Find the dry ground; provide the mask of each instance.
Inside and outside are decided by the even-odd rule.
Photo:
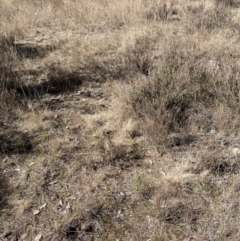
[[[240,3],[236,0],[161,0],[131,0],[89,0],[44,0],[40,1],[20,0],[0,0],[0,188],[0,240],[6,241],[45,240],[99,240],[166,241],[170,240],[199,241],[240,240],[240,182],[239,178],[240,170],[240,104],[240,59]]]

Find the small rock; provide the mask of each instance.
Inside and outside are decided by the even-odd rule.
[[[34,239],[34,241],[40,241],[42,238],[42,234],[38,234]]]
[[[63,207],[63,202],[60,198],[59,205],[61,207]]]
[[[38,215],[40,212],[40,210],[34,210],[33,213],[34,215]]]
[[[70,209],[70,206],[69,201],[66,207],[66,209]]]
[[[122,215],[121,210],[119,210],[117,214],[117,218],[122,218],[123,217],[123,213]]]
[[[161,167],[159,170],[159,172],[164,176],[166,176],[166,174],[162,169]]]
[[[220,67],[218,62],[214,60],[210,60],[208,64],[209,71],[210,70],[216,72],[218,71]]]
[[[212,129],[211,130],[209,134],[213,135],[216,134],[216,130]]]
[[[201,178],[202,177],[207,177],[209,173],[209,170],[206,170],[200,173]]]
[[[151,157],[152,153],[151,155],[151,151],[148,150],[145,155],[148,157]]]
[[[29,236],[25,233],[23,233],[20,238],[20,240],[28,240],[27,237]]]
[[[153,164],[153,161],[150,159],[144,159],[143,161],[145,165],[149,166]]]
[[[237,157],[239,154],[240,156],[240,149],[236,147],[232,148],[229,150],[231,151],[233,155]]]
[[[181,19],[179,16],[175,15],[168,17],[168,20],[171,21],[180,21]]]

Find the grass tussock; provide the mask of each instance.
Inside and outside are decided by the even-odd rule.
[[[144,118],[152,121],[150,125],[154,126],[154,132],[158,126],[158,137],[162,140],[161,133],[165,136],[172,132],[176,132],[187,131],[192,132],[194,127],[198,132],[202,129],[210,129],[215,123],[210,121],[207,126],[204,118],[199,122],[197,115],[203,115],[211,111],[211,115],[218,113],[220,108],[226,108],[226,111],[230,109],[237,116],[239,112],[238,103],[239,103],[238,76],[238,64],[232,63],[230,59],[223,60],[224,57],[218,58],[218,60],[214,60],[207,54],[198,48],[194,42],[187,45],[178,41],[177,43],[173,42],[167,49],[163,54],[163,59],[155,74],[151,77],[149,81],[143,78],[143,84],[134,88],[131,95],[130,100],[133,109],[140,118]]]
[[[0,219],[2,223],[0,239],[33,240],[40,236],[47,240],[221,240],[239,240],[239,145],[240,93],[239,80],[240,76],[239,45],[239,2],[234,0],[182,1],[165,0],[160,2],[155,0],[116,1],[104,0],[79,1],[73,0],[12,1],[2,0],[0,4],[0,192]]]
[[[215,1],[218,7],[218,5],[223,5],[227,7],[231,6],[229,7],[235,7],[239,5],[239,1],[231,0],[217,0]]]

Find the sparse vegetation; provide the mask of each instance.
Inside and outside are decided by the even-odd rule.
[[[0,215],[0,239],[7,240],[150,240],[240,240],[239,196],[240,114],[239,101],[240,97],[239,26],[239,0],[158,1],[154,0],[114,1],[107,0],[75,1],[52,0],[32,1],[0,0]]]

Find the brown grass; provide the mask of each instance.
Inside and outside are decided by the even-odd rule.
[[[239,82],[240,70],[238,1],[202,0],[184,2],[167,0],[162,1],[148,0],[120,1],[100,0],[82,1],[70,0],[14,1],[0,0],[0,157],[1,161],[0,188],[0,239],[13,240],[33,240],[39,234],[46,240],[239,240],[239,143],[240,93]],[[33,215],[34,209],[39,211],[38,215]]]

